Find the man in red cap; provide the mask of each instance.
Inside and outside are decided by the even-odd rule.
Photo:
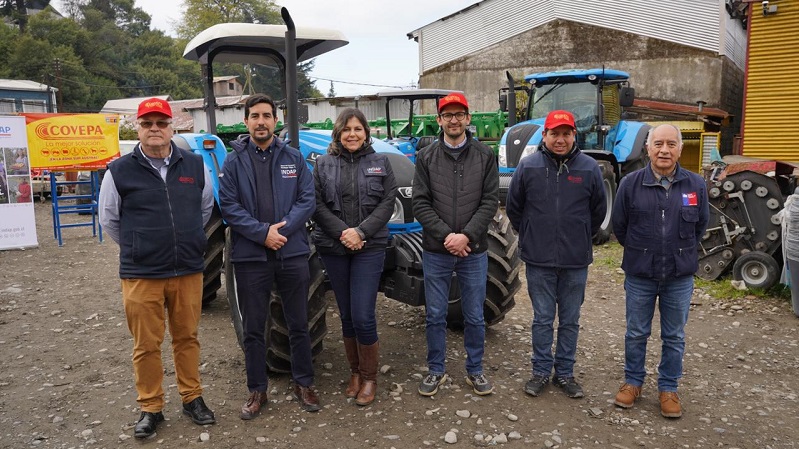
[[[433,396],[447,380],[445,365],[448,301],[453,272],[457,275],[461,293],[466,359],[466,382],[478,396],[493,393],[493,386],[484,373],[482,364],[485,336],[485,324],[483,310],[486,294],[488,234],[488,227],[497,211],[499,179],[495,156],[492,150],[474,138],[468,129],[470,118],[467,100],[461,92],[453,92],[439,100],[437,121],[441,128],[438,140],[419,152],[416,160],[412,202],[414,214],[423,228],[423,263],[426,311],[427,360],[429,372],[417,389],[422,396]]]
[[[207,243],[204,227],[210,217],[213,206],[213,187],[201,157],[172,144],[172,112],[168,101],[152,98],[140,103],[137,115],[139,143],[132,152],[110,163],[101,187],[99,199],[100,223],[120,248],[120,273],[123,301],[128,327],[133,337],[133,362],[135,381],[141,413],[134,430],[134,437],[145,438],[154,434],[158,423],[163,421],[164,393],[162,386],[163,374],[161,347],[165,332],[165,319],[168,319],[178,388],[183,405],[183,412],[199,425],[214,424],[215,416],[203,401],[199,371],[200,351],[197,330],[201,314],[204,262],[204,253]]]
[[[562,110],[556,110],[549,113],[545,121],[542,142],[537,151],[521,160],[511,180],[505,211],[512,225],[518,231],[522,259],[526,264],[526,279],[534,313],[532,327],[532,377],[525,386],[524,391],[531,396],[539,396],[547,385],[554,367],[553,383],[574,399],[585,396],[573,373],[579,328],[580,309],[584,299],[588,268],[592,260],[592,236],[598,231],[605,216],[607,206],[601,170],[594,159],[582,153],[575,143],[577,131],[572,113]],[[553,324],[557,313],[558,319],[557,348],[554,357],[552,351],[554,336]]]

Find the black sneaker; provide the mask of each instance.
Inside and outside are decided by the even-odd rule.
[[[526,384],[524,388],[525,393],[535,397],[539,396],[542,392],[545,387],[549,382],[549,377],[547,376],[534,375]]]
[[[472,387],[475,394],[480,395],[488,395],[492,393],[494,389],[491,383],[484,374],[479,374],[475,375],[467,375],[466,379],[466,383]]]
[[[559,377],[557,376],[553,378],[553,384],[560,388],[562,388],[567,396],[571,398],[580,398],[584,397],[584,393],[580,385],[575,381],[574,377]]]
[[[439,375],[433,374],[428,374],[422,381],[419,386],[418,391],[420,395],[427,396],[432,396],[436,394],[439,387],[446,381],[448,376],[445,372],[444,374]]]

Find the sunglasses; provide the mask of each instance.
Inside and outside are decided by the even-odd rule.
[[[166,128],[172,124],[172,121],[166,120],[151,121],[149,120],[143,120],[138,122],[138,125],[143,128],[148,128],[146,129],[152,128],[154,124],[159,128],[163,129]]]

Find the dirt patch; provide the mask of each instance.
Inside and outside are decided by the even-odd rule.
[[[464,382],[464,354],[461,333],[449,332],[447,368],[452,380],[433,398],[422,398],[415,391],[425,370],[424,310],[379,297],[378,312],[382,370],[378,378],[379,393],[374,404],[361,409],[342,396],[348,371],[332,292],[328,294],[328,332],[323,353],[314,361],[323,410],[316,414],[303,413],[289,395],[287,375],[271,377],[269,407],[264,415],[248,423],[238,419],[238,409],[247,396],[243,361],[230,320],[224,289],[203,314],[200,331],[204,398],[217,415],[217,425],[198,427],[181,414],[169,346],[165,343],[167,405],[164,411],[167,420],[153,437],[140,442],[130,437],[138,412],[130,358],[132,343],[125,323],[117,274],[118,248],[110,239],[100,245],[87,228],[65,229],[64,247],[58,247],[53,237],[50,203],[35,204],[40,248],[0,252],[0,347],[3,364],[0,374],[0,448],[136,447],[183,448],[187,446],[226,447],[376,447],[380,448],[445,447],[445,435],[452,430],[460,447],[504,445],[509,447],[598,448],[792,448],[798,446],[799,323],[785,300],[727,300],[696,292],[687,330],[687,351],[681,392],[686,412],[681,420],[667,420],[659,415],[655,377],[660,350],[659,338],[650,339],[644,396],[631,411],[614,408],[612,398],[623,379],[624,331],[623,276],[612,263],[597,263],[590,269],[588,293],[582,314],[576,373],[586,392],[585,399],[569,399],[551,385],[540,398],[531,398],[521,391],[530,374],[531,307],[524,283],[507,318],[487,331],[485,367],[496,388],[495,395],[478,398]],[[610,245],[597,248],[599,262],[619,252]]]

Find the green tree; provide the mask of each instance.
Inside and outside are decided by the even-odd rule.
[[[327,95],[328,98],[334,98],[336,95],[333,82],[331,80],[330,82],[330,88]]]

